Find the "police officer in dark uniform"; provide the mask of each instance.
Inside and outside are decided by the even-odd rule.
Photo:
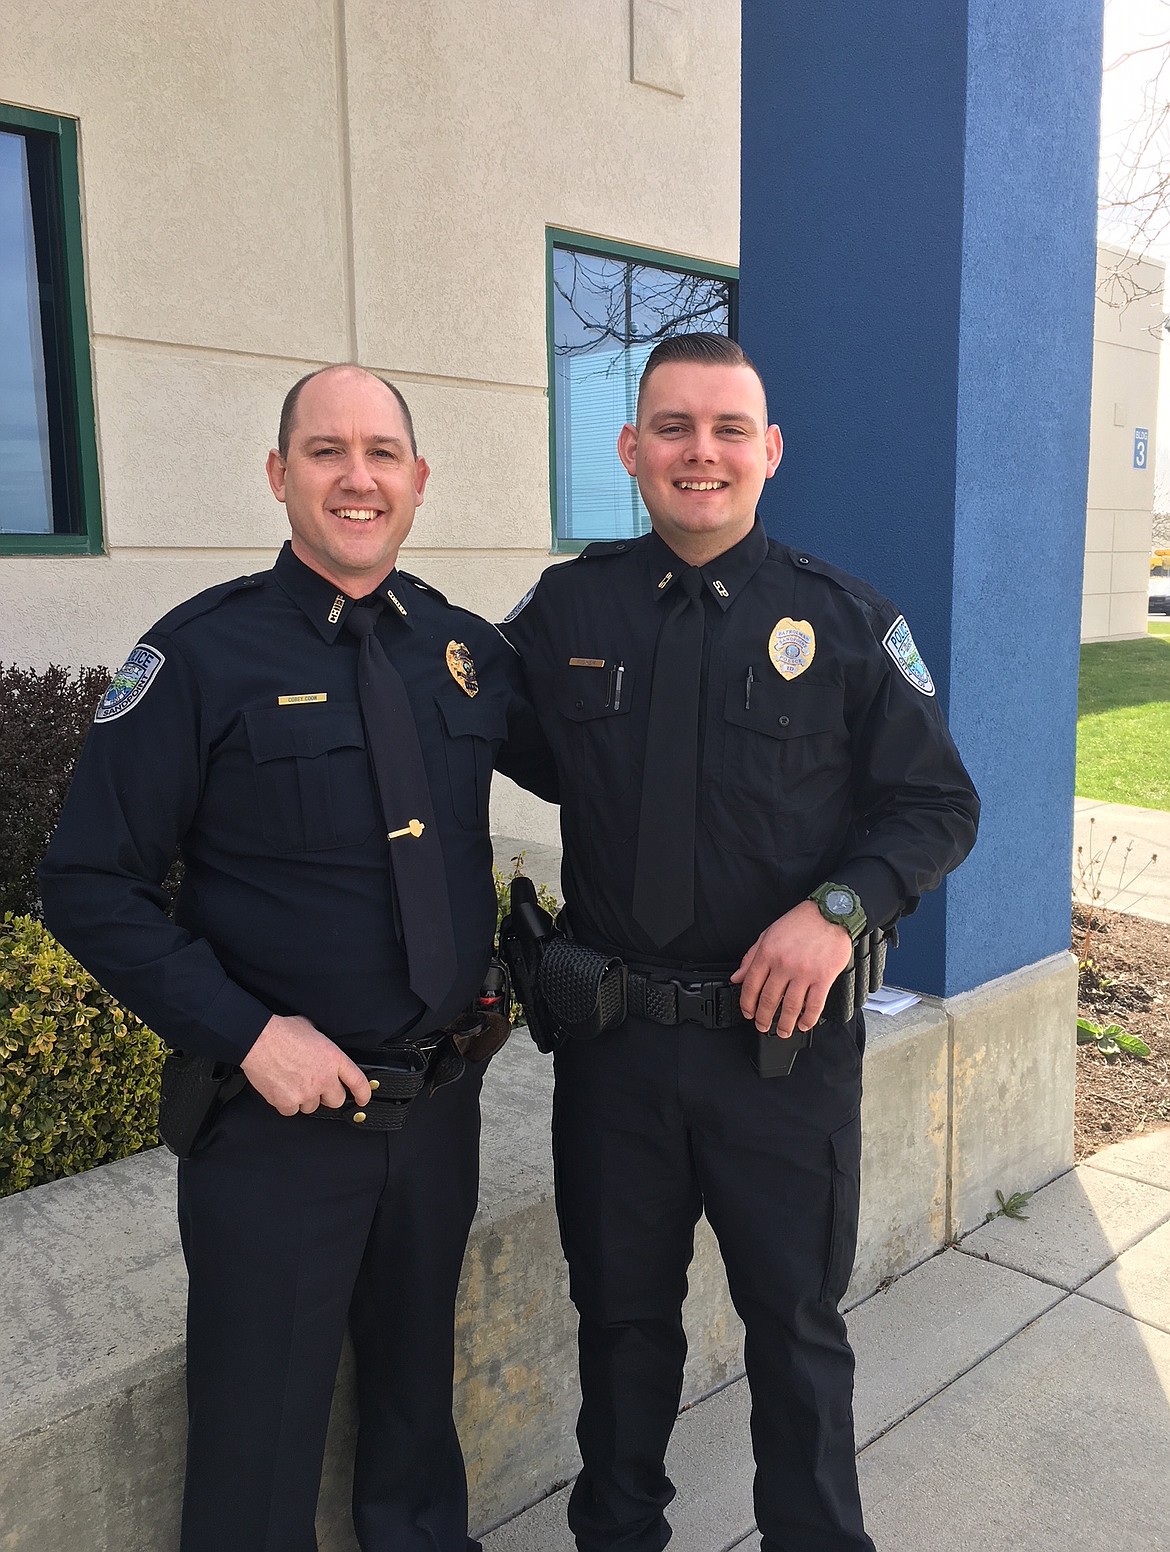
[[[628,1019],[592,1041],[565,1039],[557,1046],[553,1141],[562,1236],[579,1323],[581,1470],[568,1515],[580,1552],[658,1552],[671,1535],[663,1513],[674,1494],[663,1460],[680,1399],[685,1347],[681,1314],[696,1219],[704,1210],[719,1240],[733,1300],[745,1323],[757,1518],[764,1552],[872,1552],[858,1497],[851,1404],[854,1362],[839,1309],[854,1258],[859,1191],[862,1018],[820,1024],[786,1076],[763,1077],[755,1064],[814,1026],[860,938],[910,912],[973,845],[979,803],[940,714],[932,680],[897,609],[862,581],[767,538],[754,507],[783,450],[757,371],[724,336],[684,335],[658,345],[644,368],[636,425],[622,428],[618,455],[637,481],[655,531],[638,541],[592,544],[574,561],[549,569],[503,628],[520,652],[560,771],[566,912],[575,938],[624,959],[631,970]]]
[[[394,566],[429,476],[399,391],[357,367],[311,373],[290,391],[267,472],[293,532],[272,570],[211,589],[172,611],[137,644],[102,700],[41,875],[47,924],[67,947],[173,1048],[242,1069],[248,1084],[218,1110],[179,1170],[179,1219],[190,1278],[188,1329],[189,1435],[182,1552],[310,1552],[327,1420],[346,1321],[355,1340],[359,1416],[353,1516],[363,1552],[469,1552],[465,1473],[452,1417],[453,1309],[461,1261],[477,1198],[480,1064],[461,1065],[443,1029],[474,1000],[489,963],[496,912],[487,821],[493,753],[511,737],[517,773],[541,789],[542,747],[513,651],[493,628]],[[362,1067],[386,1063],[413,1103],[377,1094]],[[173,920],[161,884],[177,852],[185,863]]]

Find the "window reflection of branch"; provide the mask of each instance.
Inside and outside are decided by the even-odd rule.
[[[714,277],[651,270],[628,261],[605,261],[598,274],[582,266],[577,255],[571,255],[571,273],[554,278],[554,286],[587,337],[576,343],[557,339],[553,352],[560,356],[583,355],[610,341],[621,346],[653,344],[670,335],[694,329],[696,325],[718,319],[725,328],[729,302],[728,283]]]

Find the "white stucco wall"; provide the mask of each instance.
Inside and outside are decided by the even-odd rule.
[[[1098,250],[1098,296],[1095,318],[1089,473],[1081,634],[1083,642],[1145,636],[1154,487],[1154,447],[1157,430],[1159,353],[1162,329],[1164,265],[1153,261],[1135,262],[1118,249],[1101,244]],[[1147,467],[1134,469],[1134,432],[1143,427],[1149,432]],[[1128,295],[1137,298],[1119,306]]]

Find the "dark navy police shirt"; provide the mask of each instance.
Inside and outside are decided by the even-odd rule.
[[[855,887],[872,926],[885,925],[913,908],[971,850],[979,802],[944,722],[931,679],[896,608],[867,584],[818,559],[769,540],[759,520],[743,540],[701,569],[705,610],[695,861],[696,922],[663,950],[656,950],[632,918],[632,901],[647,719],[655,649],[662,620],[675,601],[679,560],[659,536],[591,546],[576,560],[546,569],[530,597],[501,628],[518,649],[560,773],[565,894],[575,930],[582,940],[615,949],[633,962],[712,971],[733,969],[764,928],[827,880]]]
[[[123,1002],[175,1048],[235,1062],[242,1060],[272,1013],[305,1015],[337,1042],[356,1050],[437,1027],[467,1005],[477,991],[489,957],[496,912],[488,828],[488,794],[494,755],[506,738],[512,741],[511,771],[547,796],[554,796],[549,767],[514,652],[493,627],[397,570],[376,590],[388,601],[376,627],[379,641],[403,677],[414,713],[442,845],[458,950],[458,974],[445,1005],[429,1014],[411,992],[388,863],[388,845],[367,755],[356,685],[359,643],[343,626],[350,602],[285,546],[273,570],[217,587],[178,607],[148,632],[110,688],[88,738],[40,877],[47,924],[57,937]],[[454,640],[468,647],[480,689],[469,697],[447,666],[447,645]],[[172,922],[160,884],[178,852],[186,869]]]

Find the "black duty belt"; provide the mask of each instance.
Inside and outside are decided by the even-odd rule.
[[[707,1029],[727,1029],[741,1023],[740,988],[725,978],[688,981],[630,970],[627,981],[627,1013],[667,1026],[693,1022]],[[882,985],[887,943],[892,934],[877,930],[862,937],[855,945],[851,961],[832,984],[819,1022],[847,1023],[864,1002],[867,995]]]
[[[322,1104],[308,1114],[317,1119],[339,1121],[374,1131],[397,1131],[403,1127],[411,1103],[421,1095],[461,1076],[464,1069],[464,1059],[445,1035],[438,1040],[385,1049],[377,1052],[349,1053],[371,1084],[371,1099],[361,1106],[349,1094],[342,1106],[335,1108]]]

